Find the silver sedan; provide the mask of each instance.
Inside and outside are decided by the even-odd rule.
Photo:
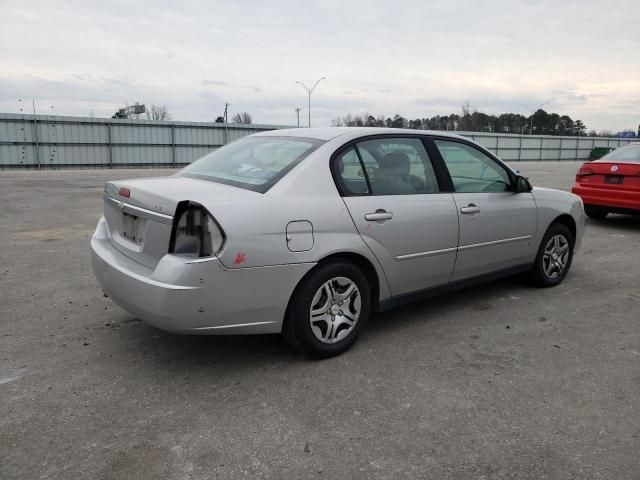
[[[335,355],[348,349],[364,329],[370,314],[410,301],[513,274],[527,272],[537,286],[552,287],[564,280],[583,235],[585,219],[582,201],[571,193],[534,187],[486,149],[462,137],[441,132],[362,128],[281,129],[249,136],[210,153],[170,177],[107,182],[104,191],[104,213],[91,240],[93,270],[105,294],[133,315],[162,329],[187,334],[250,334],[282,332],[292,347],[317,358]]]

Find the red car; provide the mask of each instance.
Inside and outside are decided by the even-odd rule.
[[[640,214],[640,143],[632,143],[615,150],[597,160],[583,164],[578,171],[571,191],[582,198],[587,216],[594,218],[602,219],[609,213]]]

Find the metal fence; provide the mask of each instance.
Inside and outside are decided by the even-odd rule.
[[[175,166],[185,165],[228,142],[253,133],[287,127],[272,125],[241,125],[213,123],[109,119],[55,116],[41,116],[0,113],[0,169],[19,168],[51,168]],[[476,141],[507,161],[564,160],[586,160],[594,147],[616,147],[635,141],[631,139],[592,137],[535,136],[468,132],[454,132]]]
[[[253,133],[281,128],[273,125],[241,125],[229,124],[115,119],[7,114],[0,114],[0,168],[29,168],[132,167],[185,165],[228,142]]]
[[[615,148],[638,140],[631,138],[586,137],[566,136],[528,135],[501,134],[470,132],[456,132],[482,145],[504,160],[509,161],[570,160],[587,160],[592,149],[596,147],[604,147]]]

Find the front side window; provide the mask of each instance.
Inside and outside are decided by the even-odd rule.
[[[465,193],[498,192],[510,191],[510,179],[506,169],[490,157],[478,150],[463,143],[441,140],[434,141],[444,161],[449,172],[456,192]]]
[[[288,137],[277,137],[259,136],[257,137],[247,137],[220,148],[199,159],[179,172],[178,176],[194,177],[235,186],[263,193],[271,187],[289,171],[323,142],[315,139]]]
[[[421,140],[416,138],[384,138],[363,141],[355,145],[361,159],[373,195],[398,195],[435,193],[439,191],[436,177],[429,157]]]

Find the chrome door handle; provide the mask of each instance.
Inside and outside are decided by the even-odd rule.
[[[375,213],[371,213],[365,214],[365,220],[370,221],[383,221],[392,219],[393,215],[392,213],[381,209],[375,211]]]
[[[481,208],[472,203],[467,206],[460,209],[460,212],[464,214],[470,214],[479,213]]]

